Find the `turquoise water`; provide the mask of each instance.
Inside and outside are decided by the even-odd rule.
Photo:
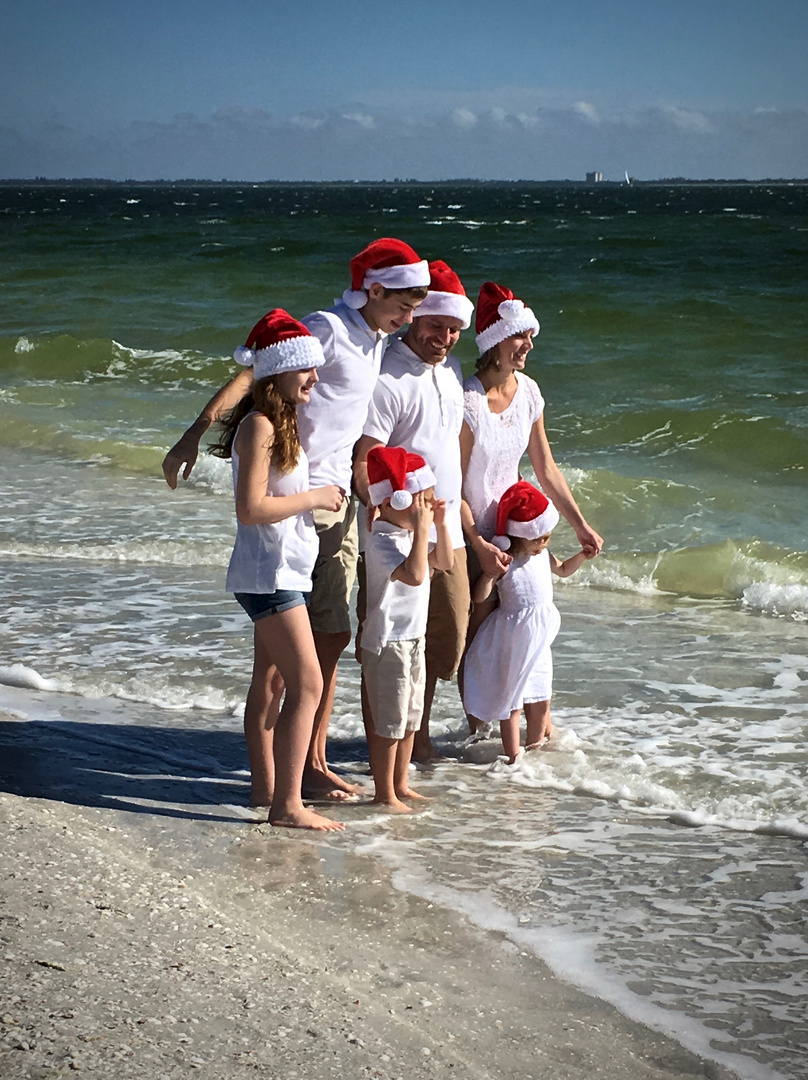
[[[547,399],[546,423],[555,454],[589,520],[606,538],[604,554],[556,590],[563,626],[555,653],[557,746],[510,771],[497,762],[493,743],[469,759],[455,688],[440,687],[434,727],[445,752],[463,757],[422,779],[436,799],[427,817],[352,829],[333,843],[364,846],[397,867],[399,882],[499,929],[590,989],[749,1077],[805,1075],[806,890],[808,686],[808,546],[806,542],[808,441],[808,202],[806,188],[785,185],[601,187],[530,185],[407,186],[0,185],[5,304],[0,314],[0,545],[4,628],[0,634],[0,702],[21,722],[74,722],[91,698],[108,722],[166,728],[239,730],[251,645],[241,612],[222,592],[233,527],[228,465],[202,458],[190,483],[171,494],[158,472],[165,451],[234,367],[228,358],[261,313],[278,304],[301,316],[343,292],[348,258],[374,235],[400,235],[428,258],[446,258],[474,294],[487,277],[509,285],[534,308],[543,326],[528,365]],[[350,768],[363,769],[357,667],[345,657],[333,727],[335,752]],[[552,546],[561,557],[573,551],[574,538],[561,527]],[[466,333],[456,353],[473,370],[474,338]],[[210,773],[210,761],[186,765]]]

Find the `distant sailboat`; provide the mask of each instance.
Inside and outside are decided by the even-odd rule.
[[[625,174],[625,180],[627,185],[631,185],[631,180],[627,171],[626,169]]]

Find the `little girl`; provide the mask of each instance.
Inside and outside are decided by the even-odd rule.
[[[593,555],[582,551],[561,563],[548,549],[550,534],[560,518],[555,506],[535,486],[521,480],[507,489],[498,502],[495,545],[513,555],[509,566],[496,577],[482,575],[471,590],[474,604],[486,601],[496,581],[500,604],[482,623],[466,655],[463,703],[468,713],[488,723],[499,720],[503,748],[511,765],[520,753],[520,718],[523,707],[527,721],[526,750],[539,746],[552,735],[550,704],[552,692],[552,664],[551,645],[559,630],[560,615],[553,602],[551,573],[567,578]]]
[[[315,509],[338,511],[346,493],[334,485],[308,490],[308,464],[298,436],[296,407],[307,402],[325,358],[319,340],[281,308],[272,310],[259,321],[234,355],[237,362],[253,367],[255,380],[250,391],[221,423],[225,430],[213,451],[220,457],[231,457],[238,527],[225,585],[254,622],[254,666],[243,719],[251,772],[251,806],[269,806],[269,820],[272,825],[323,830],[342,829],[343,825],[305,808],[301,796],[301,779],[316,710],[322,692],[322,680],[306,606],[318,544],[311,511]]]

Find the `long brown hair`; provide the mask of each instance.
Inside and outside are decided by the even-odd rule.
[[[298,430],[296,406],[281,396],[272,375],[256,381],[251,388],[230,412],[224,415],[219,422],[222,430],[219,440],[209,448],[209,453],[222,458],[230,458],[238,426],[250,412],[257,411],[263,414],[273,426],[274,432],[270,455],[271,464],[281,473],[288,473],[297,466],[301,448]]]

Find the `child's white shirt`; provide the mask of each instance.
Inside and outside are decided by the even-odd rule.
[[[367,590],[367,614],[362,627],[361,647],[378,654],[388,642],[417,639],[425,635],[428,615],[430,580],[428,571],[421,585],[415,586],[391,580],[391,576],[411,553],[415,533],[384,521],[376,520],[366,540],[365,559]]]

